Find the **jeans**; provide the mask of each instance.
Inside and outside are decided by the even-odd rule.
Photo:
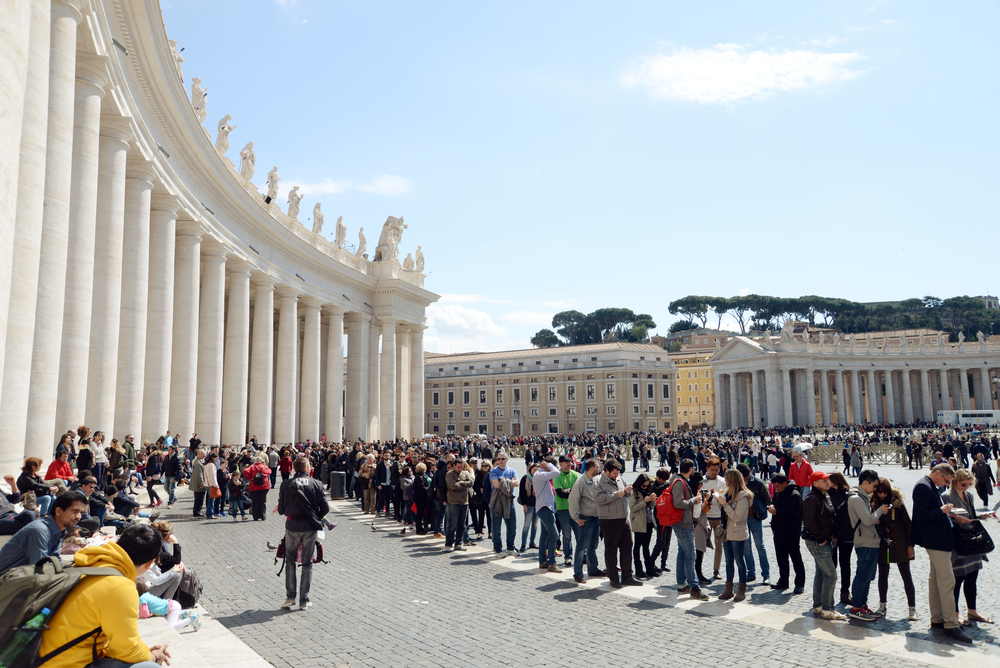
[[[507,551],[514,551],[515,547],[517,522],[515,505],[511,504],[507,519],[503,518],[502,514],[496,514],[491,511],[493,519],[492,536],[494,551],[501,552],[501,536],[500,529],[502,521],[506,523],[506,545]]]
[[[723,547],[726,564],[726,581],[732,584],[734,576],[734,564],[739,574],[739,583],[744,584],[747,582],[747,571],[746,556],[750,551],[750,539],[740,541],[736,541],[728,540],[723,543]]]
[[[520,552],[526,551],[528,543],[530,529],[530,543],[535,544],[537,534],[538,520],[534,506],[526,506],[524,509],[524,523],[521,534],[521,543]]]
[[[25,526],[36,519],[35,511],[25,510],[7,519],[0,520],[0,536],[12,536]]]
[[[544,506],[541,508],[536,508],[536,512],[541,528],[539,539],[539,564],[556,565],[556,554],[557,532],[555,520],[555,515],[550,508]]]
[[[818,607],[824,610],[834,610],[834,594],[837,578],[837,568],[835,558],[835,549],[829,541],[824,545],[812,540],[804,540],[806,545],[816,564],[813,587],[813,609]]]
[[[48,511],[56,496],[49,494],[51,495],[42,495],[36,497],[37,503],[37,511],[39,517],[43,517],[48,514]]]
[[[309,594],[317,531],[298,532],[285,530],[285,576],[286,598],[294,600],[296,596],[296,563],[299,546],[302,546],[301,583],[299,590],[299,605],[305,605],[309,600]]]
[[[98,482],[99,487],[102,489],[105,484],[106,464],[104,463],[94,463],[92,470],[94,476]]]
[[[876,578],[878,562],[878,547],[855,547],[857,558],[857,566],[851,589],[852,607],[862,608],[866,607],[871,583]]]
[[[164,490],[168,497],[167,502],[169,506],[176,501],[176,496],[175,494],[177,481],[175,477],[164,477]]]
[[[699,589],[699,584],[695,570],[695,550],[693,529],[684,528],[678,525],[671,526],[664,529],[672,529],[677,540],[676,573],[677,583],[682,587],[687,586],[693,589]]]
[[[448,504],[445,508],[445,529],[446,547],[456,546],[461,546],[463,541],[463,533],[466,529],[468,505]]]
[[[394,499],[394,489],[392,485],[383,484],[377,491],[376,511],[388,513],[389,507]]]
[[[206,487],[204,492],[199,492],[199,496],[203,495],[205,502],[205,514],[206,518],[213,518],[215,514],[215,500],[211,498],[210,487]]]
[[[225,486],[221,488],[221,496],[213,500],[214,504],[214,514],[219,515],[224,514],[226,507],[228,504],[228,490]]]
[[[578,537],[578,525],[571,518],[569,510],[557,510],[556,513],[561,528],[562,538],[563,555],[566,562],[571,562],[573,554],[573,539]]]
[[[444,533],[445,509],[448,507],[443,500],[435,500],[434,503],[435,508],[434,531],[435,534],[440,534]]]
[[[577,548],[574,558],[574,576],[583,576],[583,562],[586,560],[588,569],[588,575],[594,575],[599,569],[596,550],[599,544],[600,529],[598,519],[592,516],[580,515],[580,519],[586,522],[582,527],[578,525],[578,537]]]
[[[769,579],[769,564],[762,531],[762,521],[754,518],[748,518],[748,528],[750,533],[751,539],[755,546],[761,563],[761,574],[763,579]],[[748,548],[746,551],[746,564],[750,575],[755,575],[756,569],[754,559],[753,552],[748,543]]]
[[[238,494],[230,499],[230,514],[234,517],[236,517],[238,513],[244,517],[246,516],[242,495],[243,494]]]

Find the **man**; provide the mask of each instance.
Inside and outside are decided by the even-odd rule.
[[[843,620],[847,618],[834,609],[834,590],[836,586],[837,572],[836,550],[837,532],[835,513],[828,491],[830,487],[829,475],[821,471],[816,471],[811,474],[812,489],[802,503],[803,523],[804,527],[802,535],[809,551],[816,563],[813,590],[813,613],[827,620]]]
[[[788,476],[791,482],[802,489],[807,489],[811,484],[811,478],[813,471],[812,465],[808,462],[801,451],[794,451],[794,461],[791,465]]]
[[[763,537],[763,522],[766,518],[766,507],[772,503],[767,488],[762,481],[752,474],[751,467],[742,463],[737,466],[749,490],[754,496],[748,514],[748,528],[752,541],[756,547],[761,566],[762,584],[770,586],[769,572],[769,563]],[[745,549],[745,559],[748,573],[747,581],[752,582],[756,580],[756,566],[752,549]]]
[[[172,444],[167,449],[167,454],[164,460],[163,466],[164,488],[168,496],[167,503],[167,508],[170,509],[176,500],[176,487],[178,479],[181,475],[181,465],[176,446]]]
[[[58,556],[67,531],[79,522],[87,509],[87,497],[79,491],[70,491],[57,496],[50,509],[50,514],[31,522],[18,531],[0,550],[0,573],[19,566],[32,565],[49,556]]]
[[[193,516],[197,517],[201,516],[201,510],[208,492],[208,487],[205,483],[204,466],[205,451],[197,448],[192,466],[192,470],[189,489],[194,495]]]
[[[714,539],[714,559],[712,580],[721,580],[719,573],[723,554],[723,537],[725,530],[722,524],[722,508],[715,496],[717,492],[725,493],[727,488],[724,478],[719,475],[721,468],[721,461],[716,457],[710,457],[706,462],[707,476],[702,489],[708,492],[711,499],[711,504],[707,513],[707,517]]]
[[[270,482],[271,488],[275,487],[277,474],[279,469],[280,456],[273,444],[268,449],[268,466],[271,471],[270,476]]]
[[[854,544],[857,557],[857,566],[851,592],[852,606],[849,610],[849,616],[860,621],[871,622],[884,614],[884,610],[873,611],[866,605],[871,581],[876,577],[880,542],[876,526],[881,516],[890,510],[890,506],[885,503],[872,513],[870,496],[873,492],[879,480],[879,476],[875,471],[868,469],[860,472],[858,487],[854,493],[849,494],[847,501],[849,522],[854,529]]]
[[[945,504],[937,489],[950,484],[956,473],[950,464],[942,463],[934,466],[928,475],[923,477],[914,487],[913,496],[912,541],[917,545],[924,547],[930,562],[929,587],[929,603],[932,629],[943,629],[946,636],[959,642],[972,643],[971,638],[962,631],[956,620],[956,606],[954,602],[955,578],[951,560],[954,548],[953,523],[957,518],[953,513],[953,504]]]
[[[578,527],[577,548],[573,564],[575,582],[582,584],[588,580],[583,573],[583,564],[586,559],[589,577],[603,577],[608,574],[599,568],[596,551],[599,543],[600,531],[596,498],[596,477],[601,473],[597,459],[587,459],[584,464],[584,474],[578,478],[570,494],[568,501],[570,517]]]
[[[701,499],[693,493],[693,489],[689,484],[695,471],[695,461],[683,458],[679,466],[679,473],[669,482],[670,499],[674,508],[683,512],[680,521],[673,525],[673,532],[677,538],[676,576],[679,587],[678,593],[689,593],[692,599],[706,601],[710,599],[700,589],[695,570],[694,517],[694,510],[697,506],[700,512]]]
[[[569,495],[580,474],[571,468],[572,464],[568,457],[563,455],[558,458],[560,473],[553,481],[556,515],[562,531],[562,542],[564,557],[564,567],[569,567],[573,565],[573,539],[578,537],[577,524],[571,519],[569,511]]]
[[[499,515],[492,507],[490,511],[493,517],[492,536],[494,551],[498,556],[505,557],[509,554],[516,556],[515,546],[516,534],[516,512],[513,508],[513,499],[512,497],[507,517],[503,517],[502,510]],[[500,450],[497,455],[496,465],[491,470],[488,476],[488,483],[495,492],[491,496],[491,506],[493,506],[493,496],[501,496],[501,485],[511,485],[511,496],[518,479],[516,472],[512,467],[507,467],[508,456],[505,450]],[[500,528],[502,521],[506,526],[506,551],[501,551],[502,545]],[[504,491],[503,496],[507,496]]]
[[[619,461],[613,457],[609,457],[606,461],[595,491],[595,500],[597,504],[599,523],[605,542],[605,560],[610,583],[613,588],[620,588],[624,586],[642,586],[633,576],[631,555],[632,545],[631,531],[628,523],[629,511],[627,496],[632,493],[632,485],[626,485],[620,475],[622,467]],[[618,575],[619,557],[621,561],[622,575],[620,581]]]
[[[392,475],[391,469],[392,465],[392,456],[390,451],[386,449],[376,467],[374,480],[372,482],[377,485],[376,517],[381,517],[384,511],[387,515],[389,511],[389,505],[393,498]]]
[[[324,526],[322,520],[330,511],[321,482],[309,476],[312,469],[310,461],[307,457],[298,457],[293,464],[294,477],[282,483],[279,489],[278,504],[278,513],[287,517],[285,528],[285,575],[286,599],[281,608],[290,608],[294,605],[296,596],[296,562],[300,545],[302,550],[301,585],[299,589],[299,609],[303,610],[310,606],[309,595],[311,576],[317,533]]]
[[[560,471],[553,456],[547,455],[542,460],[532,477],[532,484],[535,495],[535,511],[541,528],[538,545],[539,557],[539,568],[551,572],[562,573],[556,562],[557,534],[555,515],[555,497],[552,481],[556,478]]]
[[[779,571],[779,580],[770,587],[781,592],[789,587],[789,558],[795,571],[794,594],[803,594],[806,575],[800,549],[800,544],[802,521],[802,500],[797,488],[789,483],[788,478],[782,473],[774,473],[770,480],[776,492],[767,510],[772,517],[771,526],[773,539]]]
[[[128,482],[130,491],[131,487],[132,478],[136,470],[136,456],[134,438],[132,434],[128,434],[124,439],[123,448],[125,452],[124,459],[125,477]],[[139,486],[142,486],[141,481]]]
[[[48,622],[48,628],[43,632],[39,652],[42,657],[61,648],[68,643],[78,642],[43,664],[47,668],[66,668],[84,666],[91,668],[153,668],[170,663],[166,645],[149,647],[141,640],[138,629],[139,598],[134,579],[147,571],[156,560],[162,545],[162,535],[149,525],[135,525],[125,530],[117,541],[83,548],[74,555],[74,566],[113,569],[122,575],[84,576],[67,596],[57,611]]]
[[[445,476],[447,488],[447,504],[445,514],[445,525],[446,551],[465,551],[463,544],[463,533],[467,528],[469,490],[474,486],[475,480],[474,474],[467,469],[465,459],[457,458]]]
[[[443,458],[438,460],[435,472],[432,479],[432,486],[435,491],[435,503],[434,538],[444,538],[444,528],[446,516],[448,489],[446,476],[453,468],[452,463],[447,459]]]
[[[0,535],[5,536],[13,535],[36,519],[35,513],[30,510],[23,510],[18,513],[12,505],[20,501],[21,493],[16,484],[15,478],[11,474],[7,474],[3,477],[10,487],[11,493],[0,493]]]

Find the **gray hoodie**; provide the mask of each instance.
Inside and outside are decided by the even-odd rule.
[[[848,514],[851,524],[854,528],[854,547],[878,548],[880,544],[880,539],[878,535],[876,525],[882,515],[882,511],[879,507],[875,512],[871,511],[870,497],[864,490],[859,487],[847,498]]]
[[[683,516],[676,526],[688,529],[693,529],[693,508],[700,500],[693,496],[690,490],[687,480],[678,474],[675,474],[668,483],[668,489],[671,489],[671,493],[674,507],[678,509],[683,509]],[[681,484],[674,483],[681,480]]]

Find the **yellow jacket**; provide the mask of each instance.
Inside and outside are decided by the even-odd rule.
[[[50,629],[44,632],[40,648],[41,657],[68,642],[99,627],[103,629],[96,636],[97,657],[111,657],[131,664],[152,659],[151,653],[138,634],[138,618],[139,598],[135,583],[136,568],[126,552],[114,542],[100,546],[86,547],[75,553],[74,562],[76,566],[91,567],[113,567],[124,576],[84,576],[64,601],[49,623]],[[46,668],[74,668],[88,665],[92,660],[95,641],[93,635],[42,665]]]

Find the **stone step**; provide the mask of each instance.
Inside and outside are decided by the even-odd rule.
[[[163,617],[154,617],[139,621],[140,636],[148,646],[168,644],[167,650],[171,655],[171,665],[189,668],[217,668],[221,667],[242,668],[271,668],[271,664],[263,659],[220,623],[209,616],[202,606],[195,606],[202,625],[199,632],[187,627],[177,632]]]

